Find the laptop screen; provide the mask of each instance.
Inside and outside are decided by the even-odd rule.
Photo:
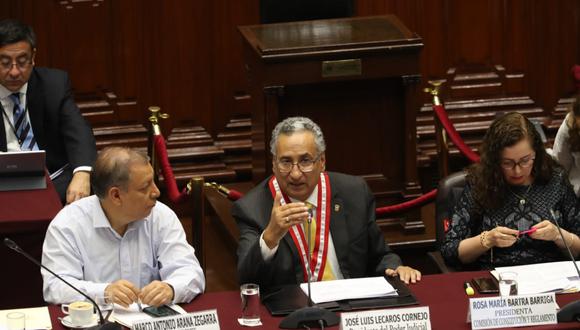
[[[5,152],[0,153],[0,176],[7,177],[37,175],[44,175],[45,169],[45,150],[40,151]]]
[[[5,152],[0,152],[0,191],[20,190],[39,189],[46,188],[45,173],[45,151],[39,151]]]

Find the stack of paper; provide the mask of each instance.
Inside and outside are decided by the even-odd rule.
[[[391,284],[383,277],[372,277],[366,278],[347,279],[331,281],[311,282],[311,298],[314,304],[319,303],[351,299],[357,299],[372,298],[392,296],[397,296],[398,294]],[[306,295],[308,294],[308,284],[303,282],[300,286]]]
[[[35,308],[25,308],[21,309],[1,310],[0,313],[0,329],[6,329],[6,315],[11,312],[21,312],[25,314],[25,325],[26,329],[52,329],[52,325],[50,315],[47,307],[37,307]]]
[[[576,292],[580,290],[580,281],[576,269],[571,261],[563,261],[559,262],[555,262],[505,267],[498,267],[491,272],[494,277],[499,280],[499,273],[508,271],[517,273],[518,294],[522,295],[527,294],[534,294],[548,292]]]

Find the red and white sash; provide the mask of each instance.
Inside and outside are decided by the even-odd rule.
[[[318,185],[317,207],[316,222],[316,238],[314,247],[311,257],[310,263],[312,275],[311,281],[321,281],[323,277],[327,258],[329,241],[330,211],[330,204],[331,190],[327,173],[321,173]],[[288,230],[300,254],[300,259],[303,270],[304,277],[304,281],[307,282],[307,259],[309,254],[307,250],[307,238],[301,225],[294,225]],[[275,177],[273,175],[269,182],[269,186],[274,199],[277,192],[281,193],[283,197],[281,201],[281,206],[291,202],[287,195],[281,192],[279,185]]]

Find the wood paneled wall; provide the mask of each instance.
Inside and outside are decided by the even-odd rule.
[[[501,72],[505,77],[498,87],[476,88],[477,92],[458,89],[451,96],[476,99],[490,95],[528,95],[549,114],[559,99],[570,95],[574,90],[570,73],[572,65],[580,62],[580,2],[573,0],[549,1],[531,0],[360,0],[357,3],[358,15],[370,15],[384,13],[395,13],[412,30],[422,36],[425,44],[422,56],[422,71],[424,80],[456,78],[477,80],[475,75],[479,75],[479,85],[486,83],[485,77]]]
[[[62,68],[70,73],[79,104],[89,113],[94,126],[145,122],[148,105],[159,105],[173,117],[163,125],[165,129],[190,124],[202,126],[215,138],[232,118],[250,113],[245,96],[248,90],[241,50],[241,39],[236,29],[238,25],[259,23],[259,0],[232,1],[228,0],[82,0],[0,0],[1,17],[17,17],[33,25],[38,35],[37,65]],[[449,98],[476,99],[491,95],[527,95],[549,114],[560,99],[573,92],[570,70],[573,63],[580,63],[580,2],[576,0],[545,1],[533,0],[356,0],[356,15],[396,14],[411,29],[423,37],[425,45],[421,60],[423,83],[430,79],[448,79],[454,87],[449,92]],[[426,95],[422,102],[430,101]]]
[[[242,58],[242,42],[236,26],[259,23],[259,0],[230,1],[226,0],[85,0],[0,0],[1,17],[17,17],[33,25],[38,36],[37,65],[61,68],[70,73],[77,100],[95,127],[145,123],[148,105],[158,105],[173,117],[162,125],[165,132],[174,127],[189,125],[201,126],[215,139],[231,119],[251,114],[246,95],[248,90]],[[394,13],[410,28],[423,38],[425,45],[421,58],[421,70],[424,85],[428,79],[448,79],[446,100],[520,95],[529,97],[549,115],[559,100],[571,94],[574,89],[570,75],[571,65],[580,62],[580,2],[576,0],[545,1],[534,0],[356,0],[356,16]],[[422,103],[430,102],[428,96],[423,95]]]
[[[242,60],[242,43],[236,27],[240,25],[259,23],[259,0],[230,1],[226,0],[117,0],[88,0],[84,1],[64,0],[0,0],[1,18],[12,17],[21,19],[34,27],[38,38],[37,65],[61,68],[70,73],[77,100],[87,113],[95,113],[90,118],[94,126],[145,122],[148,105],[158,105],[172,116],[164,128],[193,124],[202,126],[214,136],[238,113],[248,113],[243,101],[247,85]],[[240,106],[236,105],[235,99],[241,99]]]

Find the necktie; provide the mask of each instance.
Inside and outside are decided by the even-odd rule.
[[[20,97],[19,93],[14,93],[9,96],[11,100],[14,104],[13,112],[14,112],[13,116],[15,133],[21,148],[21,150],[38,150],[31,126],[27,118],[25,109],[21,107]]]
[[[316,234],[317,227],[316,210],[314,206],[306,201],[306,205],[312,214],[312,218],[309,224],[308,221],[304,222],[304,230],[306,235],[308,235],[308,226],[310,226],[310,239],[309,250],[311,257],[318,238]],[[335,280],[336,278],[331,267],[329,262],[326,262],[325,264],[322,281],[331,280]],[[313,264],[311,260],[311,265]],[[325,233],[321,233],[322,235]]]

